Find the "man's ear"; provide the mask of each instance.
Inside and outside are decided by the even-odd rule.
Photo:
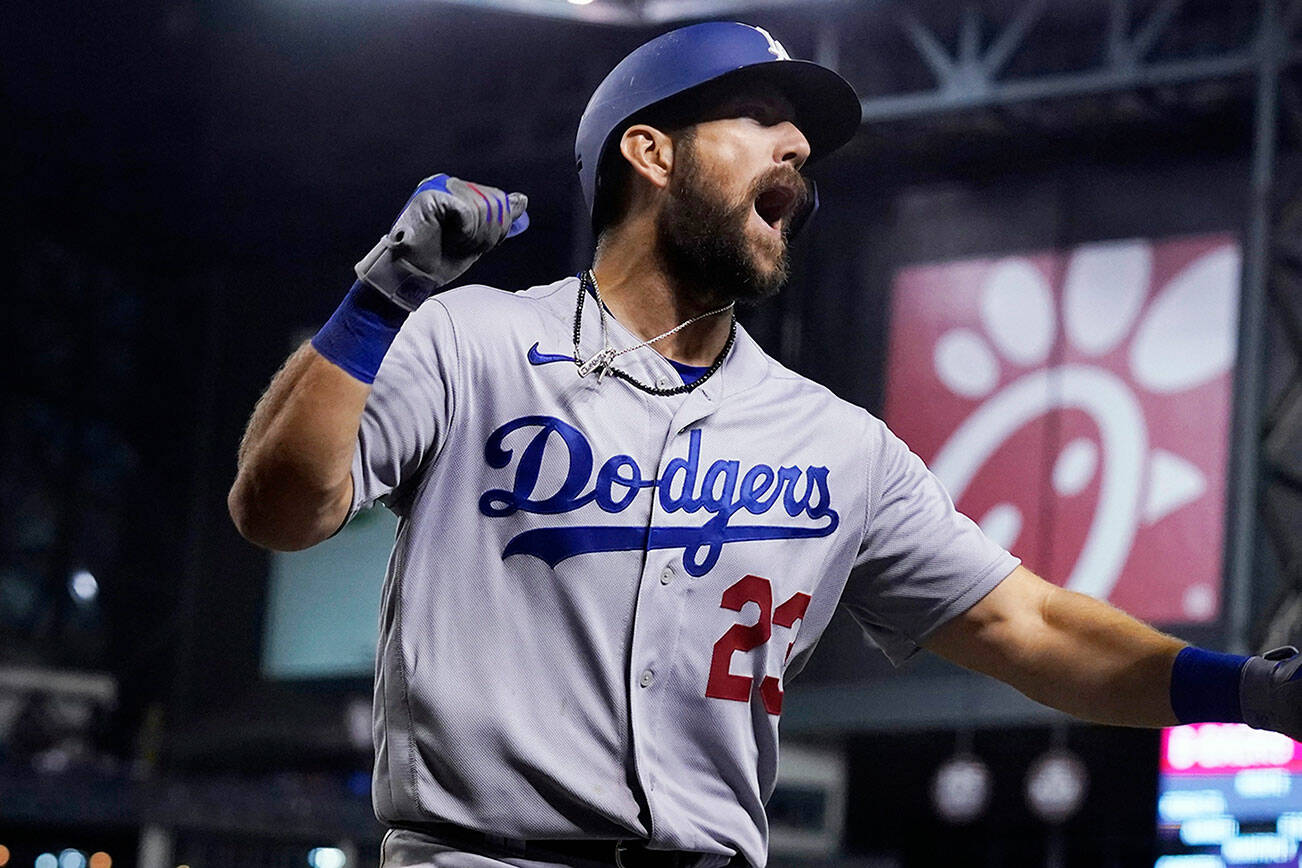
[[[659,189],[667,186],[674,159],[674,142],[670,136],[657,128],[646,124],[636,124],[626,129],[620,141],[620,152],[630,165],[634,173]]]

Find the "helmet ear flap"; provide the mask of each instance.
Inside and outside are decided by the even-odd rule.
[[[819,207],[819,197],[816,183],[812,179],[804,178],[807,191],[807,196],[804,204],[799,211],[792,215],[788,236],[788,240],[794,240],[811,220],[817,212]]]

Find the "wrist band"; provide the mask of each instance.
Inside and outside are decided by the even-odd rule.
[[[1188,645],[1176,656],[1171,675],[1170,698],[1173,711],[1180,723],[1215,722],[1242,723],[1243,719],[1240,697],[1240,681],[1243,667],[1249,657],[1209,651]]]
[[[388,349],[408,315],[407,311],[358,280],[331,317],[311,341],[313,347],[324,357],[361,382],[371,384]]]

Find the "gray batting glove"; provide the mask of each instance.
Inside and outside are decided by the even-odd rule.
[[[527,197],[520,193],[508,193],[496,188],[472,184],[441,173],[424,180],[414,192],[388,234],[354,267],[358,278],[410,312],[436,291],[465,272],[477,259],[506,238],[518,234],[528,228]]]
[[[1245,664],[1240,677],[1240,700],[1244,721],[1252,727],[1279,732],[1302,741],[1302,671],[1302,655],[1294,646],[1283,646],[1250,658]]]

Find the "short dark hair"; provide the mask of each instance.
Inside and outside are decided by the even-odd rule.
[[[679,142],[690,141],[692,121],[686,121],[680,111],[673,110],[665,111],[662,103],[634,116],[622,124],[603,153],[597,174],[598,182],[593,208],[593,220],[594,236],[599,240],[604,233],[624,220],[631,202],[631,186],[633,179],[633,169],[624,158],[618,145],[623,134],[629,127],[639,124],[649,125],[677,138]]]
[[[646,124],[690,143],[691,127],[698,123],[722,117],[719,110],[749,89],[761,86],[781,88],[779,81],[752,73],[743,80],[727,77],[711,81],[676,95],[631,116],[616,129],[602,154],[596,175],[598,180],[593,206],[593,221],[594,235],[598,241],[607,230],[619,224],[626,216],[630,201],[629,191],[632,180],[632,168],[622,156],[617,142],[631,125]]]

